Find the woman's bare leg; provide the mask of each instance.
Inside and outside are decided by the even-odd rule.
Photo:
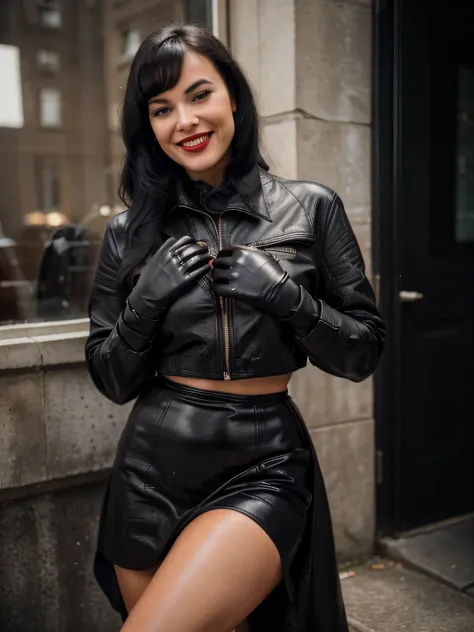
[[[143,594],[145,590],[153,578],[157,568],[141,571],[135,571],[115,566],[116,577],[120,588],[121,595],[128,613],[130,613]]]
[[[263,529],[247,516],[233,510],[213,510],[201,515],[185,528],[135,605],[123,627],[121,632],[212,632],[230,632],[238,627],[277,585],[281,578],[281,560],[275,545]],[[134,601],[127,574],[119,573],[118,580],[125,599],[125,593],[130,604]]]
[[[151,581],[156,571],[155,569],[150,570],[138,571],[130,570],[115,566],[115,571],[125,605],[129,614],[141,597]],[[232,632],[249,632],[248,623],[245,621]]]

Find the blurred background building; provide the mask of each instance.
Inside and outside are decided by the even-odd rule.
[[[308,423],[326,479],[332,508],[338,554],[343,559],[364,557],[387,535],[394,536],[447,519],[457,520],[473,511],[474,431],[474,52],[471,32],[473,5],[466,0],[435,3],[410,0],[1,0],[0,11],[0,401],[0,630],[100,632],[117,629],[117,621],[94,585],[90,569],[101,497],[120,431],[129,410],[107,402],[93,387],[83,365],[88,295],[105,225],[122,207],[117,192],[123,150],[119,132],[120,107],[131,61],[144,36],[173,20],[195,20],[213,30],[230,47],[255,89],[262,119],[263,150],[274,172],[285,177],[321,181],[341,194],[360,243],[390,333],[385,357],[375,379],[356,385],[309,368],[295,374],[290,388]]]

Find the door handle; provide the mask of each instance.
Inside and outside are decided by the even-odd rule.
[[[403,290],[399,292],[399,297],[401,302],[413,302],[424,299],[424,294],[420,292],[416,291],[409,291]]]

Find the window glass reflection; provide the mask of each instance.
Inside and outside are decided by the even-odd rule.
[[[458,75],[457,139],[456,203],[456,238],[458,242],[474,242],[474,68],[460,68]]]
[[[123,149],[119,133],[119,111],[131,61],[140,43],[147,35],[170,21],[192,19],[209,27],[211,23],[209,0],[103,0],[77,0],[73,3],[63,0],[3,0],[0,4],[0,80],[2,87],[0,106],[0,294],[0,324],[86,317],[89,293],[104,230],[110,218],[123,209],[117,193]]]

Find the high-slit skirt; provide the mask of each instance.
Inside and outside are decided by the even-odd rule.
[[[181,531],[197,516],[212,509],[227,509],[241,512],[261,526],[272,540],[280,553],[283,579],[280,584],[248,618],[251,632],[348,632],[335,555],[331,522],[325,488],[312,443],[298,410],[286,391],[270,395],[240,396],[199,390],[161,378],[136,403],[120,439],[100,521],[98,545],[94,568],[97,580],[113,606],[125,619],[127,615],[115,575],[113,564],[126,569],[143,570],[159,566]]]

